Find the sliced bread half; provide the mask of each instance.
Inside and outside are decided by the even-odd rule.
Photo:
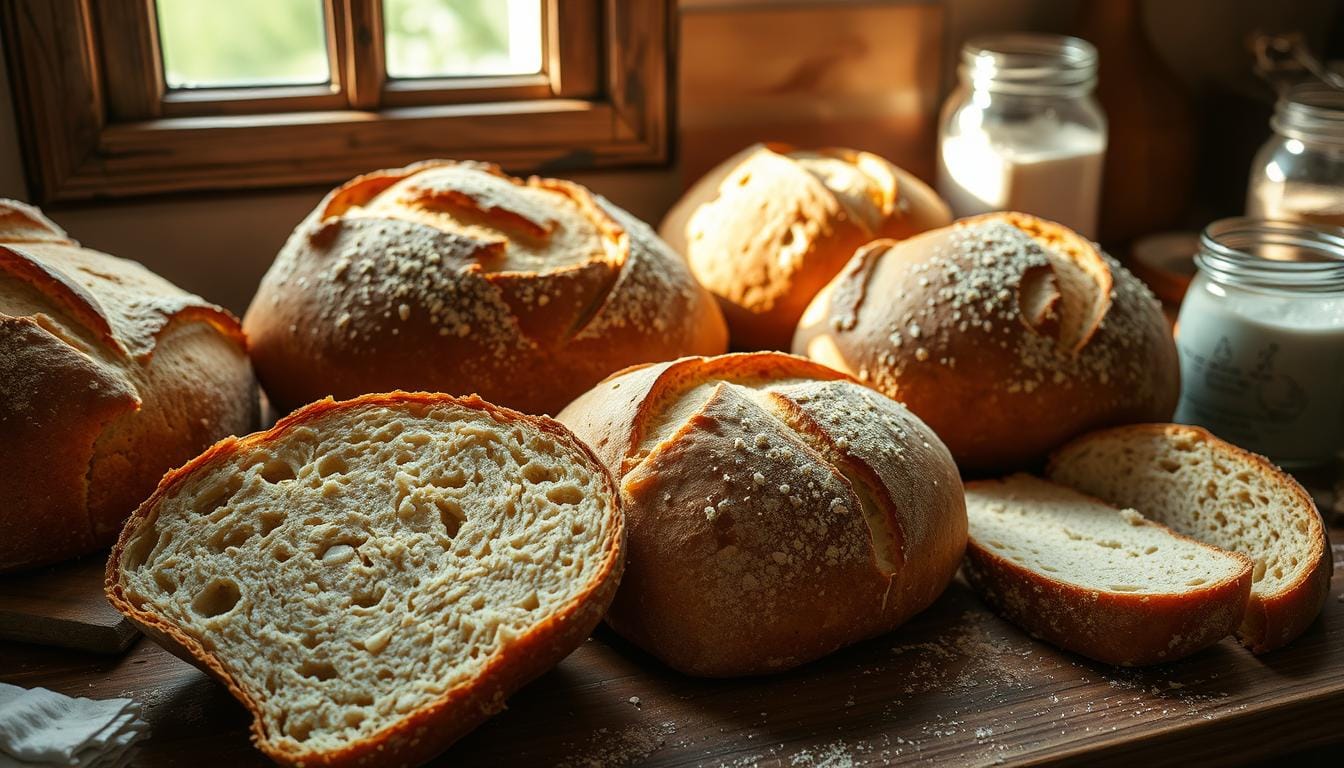
[[[1333,566],[1325,526],[1310,496],[1296,480],[1265,459],[1219,439],[1200,427],[1170,424],[1131,425],[1089,433],[1060,449],[1051,459],[1047,471],[1049,478],[1116,505],[1138,508],[1149,517],[1204,542],[1249,556],[1254,562],[1250,600],[1237,635],[1256,654],[1282,646],[1301,634],[1315,619],[1326,599]]]
[[[109,560],[106,589],[112,603],[160,644],[220,680],[253,715],[253,742],[272,759],[288,765],[407,765],[425,761],[504,706],[506,696],[577,648],[597,624],[614,594],[622,564],[624,533],[615,484],[593,453],[557,422],[500,409],[474,397],[394,393],[310,404],[261,434],[226,439],[163,479],[156,492],[131,516]]]
[[[1133,509],[1118,510],[1072,489],[1019,473],[1004,479],[972,482],[965,486],[970,529],[965,573],[982,597],[1007,619],[1055,645],[1111,665],[1144,665],[1179,659],[1215,643],[1235,630],[1249,593],[1251,564],[1246,557],[1207,546],[1148,520]]]

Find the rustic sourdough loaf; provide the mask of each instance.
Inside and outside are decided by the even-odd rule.
[[[252,712],[254,741],[273,760],[292,765],[407,765],[426,760],[504,706],[506,696],[577,648],[601,618],[616,587],[622,562],[623,527],[614,482],[592,453],[557,423],[492,406],[477,398],[395,393],[311,404],[262,433],[223,441],[169,476],[129,520],[107,566],[107,592],[114,605],[164,646],[218,678]]]
[[[635,363],[725,351],[727,332],[712,296],[694,281],[684,261],[638,220],[578,185],[553,179],[513,179],[489,164],[431,161],[361,176],[332,192],[296,230],[263,280],[244,320],[258,374],[269,396],[283,411],[327,395],[342,397],[400,388],[479,394],[491,402],[533,413],[554,412],[611,372]]]
[[[718,297],[730,327],[732,343],[735,349],[787,349],[800,316],[814,295],[841,269],[857,247],[875,238],[902,238],[952,222],[947,205],[923,182],[875,154],[840,148],[805,150],[781,144],[756,144],[723,162],[690,188],[662,222],[660,231],[672,246],[687,256],[695,276]]]
[[[965,488],[970,529],[965,572],[979,593],[1000,613],[1029,632],[1063,648],[1111,665],[1143,665],[1176,660],[1216,643],[1237,628],[1251,585],[1251,563],[1246,557],[1197,542],[1145,518],[1135,509],[1118,510],[1069,488],[1021,473],[1004,479],[970,482]]]
[[[810,305],[794,336],[794,351],[853,375],[907,405],[941,436],[964,471],[975,473],[1015,469],[1041,462],[1052,448],[1089,429],[1117,424],[1170,419],[1177,401],[1179,375],[1174,342],[1157,301],[1137,279],[1092,244],[1062,226],[1019,213],[997,213],[973,218],[900,242],[875,242],[862,249]]]
[[[684,359],[635,368],[616,374],[573,402],[558,417],[591,445],[619,479],[629,532],[629,566],[607,621],[615,630],[677,669],[693,675],[729,676],[778,672],[892,629],[933,602],[955,573],[967,537],[964,498],[956,469],[937,436],[902,406],[834,371],[796,357],[773,352]]]
[[[151,492],[162,474],[224,436],[255,429],[259,410],[256,387],[237,320],[222,309],[181,290],[135,263],[83,248],[36,209],[16,201],[0,200],[0,572],[71,558],[112,544],[126,516]]]
[[[1309,494],[1291,477],[1265,459],[1224,442],[1199,427],[1170,424],[1147,424],[1114,428],[1084,435],[1059,450],[1051,459],[1047,472],[1051,479],[1115,504],[1139,509],[1150,518],[1203,542],[1248,556],[1254,563],[1249,601],[1237,634],[1252,651],[1260,653],[1282,646],[1304,632],[1316,618],[1327,596],[1334,563],[1323,522]]]

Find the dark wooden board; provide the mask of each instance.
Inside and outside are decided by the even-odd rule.
[[[138,634],[137,630],[108,603],[103,594],[103,583],[106,554],[100,553],[77,560],[25,573],[0,576],[0,640],[19,641],[103,653],[118,653],[124,651]]]
[[[1152,765],[1237,764],[1344,740],[1344,577],[1336,577],[1322,619],[1291,646],[1257,659],[1229,640],[1184,662],[1143,670],[1108,669],[1036,642],[988,612],[966,586],[957,581],[933,607],[899,631],[778,677],[710,682],[679,676],[603,630],[552,671],[512,697],[508,709],[453,747],[439,762],[456,766],[547,765],[615,767],[624,765],[834,767],[891,763],[965,765],[1022,764]],[[130,696],[145,704],[152,735],[137,747],[136,766],[263,766],[267,762],[248,744],[248,716],[220,686],[146,640],[116,659],[16,644],[0,644],[0,681],[93,697]],[[1344,552],[1344,530],[1333,529],[1335,553]]]

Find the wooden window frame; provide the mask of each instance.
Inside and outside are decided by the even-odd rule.
[[[537,75],[404,81],[384,77],[380,0],[327,0],[331,84],[169,92],[163,81],[151,0],[0,0],[0,17],[31,195],[39,204],[187,191],[249,189],[334,183],[373,169],[398,166],[431,156],[489,160],[515,171],[556,172],[599,167],[665,164],[669,157],[672,32],[670,0],[544,0],[543,72]]]

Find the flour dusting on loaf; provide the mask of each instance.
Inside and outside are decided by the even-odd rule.
[[[934,600],[954,573],[965,537],[964,503],[955,469],[939,439],[906,408],[836,372],[787,355],[760,353],[680,360],[636,368],[611,377],[569,405],[558,417],[591,445],[619,477],[630,534],[630,566],[607,621],[618,631],[679,670],[697,675],[728,676],[781,671],[893,628]]]
[[[897,243],[883,240],[864,246],[809,306],[794,337],[794,351],[849,373],[908,405],[940,433],[963,468],[980,471],[1039,462],[1047,451],[1087,428],[1125,421],[1169,418],[1178,391],[1175,347],[1155,298],[1135,277],[1088,242],[1061,227],[1020,214],[988,214]]]
[[[398,388],[419,388],[463,394],[477,392],[491,401],[533,412],[553,412],[604,376],[627,365],[694,352],[721,352],[726,346],[726,330],[711,296],[694,281],[685,264],[637,220],[576,184],[557,180],[511,178],[488,164],[432,161],[360,177],[333,191],[293,235],[266,276],[245,321],[261,378],[277,404],[287,409],[327,394],[342,396]]]

